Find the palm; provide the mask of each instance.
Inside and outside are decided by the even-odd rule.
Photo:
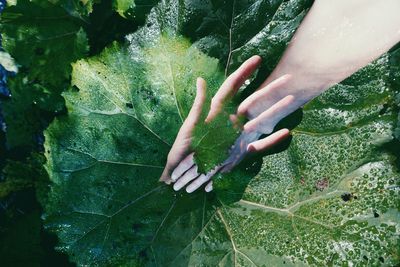
[[[257,152],[262,151],[272,146],[288,136],[289,131],[284,129],[270,135],[264,139],[258,140],[262,134],[271,134],[277,122],[287,115],[294,111],[295,108],[293,96],[287,96],[282,99],[277,97],[276,91],[286,85],[290,77],[286,75],[262,88],[247,99],[239,106],[238,111],[236,115],[243,115],[249,118],[249,122],[245,124],[241,136],[238,138],[230,151],[230,155],[226,161],[209,173],[200,175],[197,171],[197,167],[194,161],[193,153],[190,150],[191,139],[193,130],[200,116],[202,105],[204,101],[205,89],[205,82],[201,79],[197,89],[198,94],[191,111],[188,117],[182,127],[169,154],[167,164],[163,173],[161,180],[167,183],[175,182],[174,189],[179,190],[188,184],[186,188],[186,192],[192,192],[204,184],[208,182],[208,185],[204,188],[207,192],[212,190],[212,182],[209,181],[216,172],[221,171],[229,171],[235,166],[250,152]],[[227,78],[213,98],[206,122],[210,122],[217,116],[223,107],[223,103],[233,97],[241,86],[250,76],[261,63],[261,58],[256,55],[242,64],[242,66]],[[231,118],[235,120],[235,114]]]

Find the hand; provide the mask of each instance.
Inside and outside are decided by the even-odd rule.
[[[228,172],[242,160],[248,153],[261,152],[269,148],[289,136],[289,129],[282,129],[272,134],[277,123],[282,119],[296,110],[301,106],[302,102],[297,99],[292,95],[284,96],[288,85],[291,80],[291,75],[284,75],[264,86],[262,85],[256,92],[251,95],[240,104],[236,116],[246,116],[249,120],[244,126],[241,136],[237,139],[230,151],[230,155],[223,165],[222,172]],[[260,136],[264,134],[270,134],[269,136],[259,140]]]
[[[187,187],[187,192],[192,192],[212,177],[219,168],[205,175],[199,175],[197,172],[197,167],[194,162],[193,154],[190,150],[190,146],[192,139],[192,134],[195,126],[199,119],[206,96],[206,82],[200,78],[197,81],[197,94],[190,112],[182,126],[168,155],[167,163],[160,179],[168,184],[175,181],[174,189],[179,190],[194,179],[197,178],[192,184]],[[209,122],[216,117],[223,107],[223,103],[234,95],[249,76],[255,71],[261,62],[260,56],[254,56],[242,64],[239,69],[227,78],[211,101],[210,110],[205,122]],[[211,191],[213,185],[209,184],[206,188],[206,191]]]
[[[179,190],[187,184],[193,181],[186,189],[187,192],[192,192],[210,180],[215,173],[227,167],[228,164],[222,164],[209,173],[201,175],[197,173],[197,167],[194,162],[193,155],[189,150],[192,131],[199,118],[204,101],[205,83],[201,78],[198,82],[197,88],[198,93],[191,111],[180,131],[172,148],[169,154],[166,167],[160,180],[164,181],[169,184],[175,181],[174,189]],[[205,122],[211,122],[218,114],[221,110],[225,101],[233,96],[244,82],[255,70],[261,62],[260,56],[254,56],[244,62],[240,68],[227,78],[212,100],[210,110]],[[231,156],[243,155],[249,152],[261,152],[279,142],[290,134],[287,129],[281,130],[261,140],[257,140],[259,137],[257,130],[261,130],[256,125],[266,125],[261,123],[261,118],[265,119],[270,119],[273,114],[281,112],[286,106],[287,100],[279,103],[270,110],[270,115],[267,113],[252,123],[248,122],[245,126],[247,130],[238,140],[251,136],[256,132],[257,137],[244,149],[232,153],[235,149],[235,146],[231,149]],[[283,83],[282,80],[271,84],[270,88],[273,89]],[[204,188],[208,192],[212,190],[212,181]],[[235,120],[235,116],[232,116],[232,120]],[[203,97],[198,95],[203,93]],[[238,163],[230,164],[232,166]],[[241,149],[244,146],[240,145]]]
[[[169,185],[173,180],[171,176],[172,171],[174,171],[174,177],[180,172],[180,168],[184,168],[186,172],[186,170],[194,166],[187,166],[184,164],[178,164],[180,163],[193,162],[193,154],[189,151],[192,140],[192,134],[195,126],[199,120],[206,97],[206,82],[202,78],[198,78],[196,84],[197,90],[195,99],[191,109],[188,115],[180,129],[173,145],[168,155],[167,162],[161,177],[159,181],[163,181]],[[195,169],[196,173],[197,173],[197,168]],[[176,167],[179,165],[179,168]]]
[[[174,184],[174,189],[177,191],[192,180],[196,178],[200,180],[208,181],[215,173],[217,169],[213,172],[200,175],[197,171],[197,165],[195,165],[193,157],[195,154],[190,151],[190,147],[192,140],[192,133],[201,115],[206,96],[206,83],[202,78],[198,78],[196,86],[197,90],[195,99],[191,109],[188,115],[180,129],[173,145],[168,155],[167,162],[161,177],[159,181],[163,181],[167,184],[174,182],[179,178],[178,182]],[[187,189],[188,192],[194,185],[190,185]],[[209,184],[207,188],[210,188],[211,184]]]

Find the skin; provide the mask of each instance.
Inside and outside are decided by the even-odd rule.
[[[192,139],[192,134],[202,112],[206,94],[206,82],[201,78],[197,78],[197,85],[196,97],[189,113],[180,130],[168,155],[167,162],[160,180],[168,184],[175,183],[173,187],[177,191],[192,181],[185,190],[188,192],[192,192],[205,183],[209,181],[216,172],[221,170],[221,165],[209,173],[200,175],[197,171],[197,167],[194,162],[193,158],[193,154],[190,150],[190,146]],[[228,77],[222,85],[212,100],[209,112],[205,122],[211,122],[218,114],[225,100],[231,97],[235,94],[245,81],[257,68],[261,62],[261,58],[256,55],[242,64],[240,68]],[[248,148],[249,152],[262,151],[278,143],[289,135],[289,129],[283,129],[263,139],[256,141]],[[212,190],[212,184],[210,181],[205,188],[207,192]],[[284,109],[283,102],[276,105],[277,108]],[[274,84],[279,85],[280,83],[272,83],[269,87],[273,87]]]
[[[233,121],[237,115],[246,116],[249,120],[245,125],[242,133],[234,145],[227,160],[210,173],[199,177],[192,155],[188,149],[189,145],[183,146],[179,144],[185,140],[189,140],[192,128],[183,125],[186,134],[180,132],[175,142],[180,149],[172,148],[162,180],[168,183],[175,182],[174,189],[178,190],[191,182],[186,189],[187,192],[192,192],[208,181],[205,191],[212,191],[212,182],[208,182],[216,171],[229,171],[236,165],[249,153],[259,152],[269,148],[289,135],[289,131],[285,129],[272,134],[275,126],[279,121],[317,96],[335,84],[340,82],[384,53],[400,41],[400,0],[317,0],[296,32],[291,42],[274,71],[255,92],[242,102],[238,107],[237,114],[232,116]],[[249,59],[225,81],[213,99],[211,107],[206,121],[210,121],[217,116],[221,108],[223,100],[235,94],[240,86],[261,63],[261,58],[256,55]],[[258,140],[262,134],[271,134],[265,138]]]

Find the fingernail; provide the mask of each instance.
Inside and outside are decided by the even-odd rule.
[[[192,193],[194,190],[194,188],[189,186],[186,188],[186,192],[188,193]]]
[[[176,174],[173,173],[171,176],[172,183],[173,181],[174,183],[177,179],[178,178]]]
[[[178,184],[174,184],[173,188],[175,191],[179,191],[181,188],[182,187]]]

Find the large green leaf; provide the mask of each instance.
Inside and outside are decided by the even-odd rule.
[[[59,223],[74,228],[75,234],[65,232],[59,237],[69,244],[68,248],[76,261],[84,264],[95,260],[102,263],[124,262],[134,258],[146,248],[151,240],[142,235],[146,232],[156,238],[156,232],[160,225],[160,219],[171,212],[179,214],[183,213],[180,209],[190,211],[192,205],[186,206],[187,201],[201,200],[204,206],[204,196],[178,197],[173,194],[171,189],[158,183],[159,178],[170,146],[184,118],[187,114],[195,91],[195,80],[197,76],[205,77],[209,82],[209,88],[217,88],[211,80],[219,81],[217,61],[206,57],[194,48],[190,48],[187,41],[170,37],[157,37],[148,48],[144,47],[138,51],[132,43],[130,50],[115,44],[103,52],[99,57],[74,63],[73,84],[79,88],[79,92],[70,92],[65,95],[70,112],[68,117],[57,120],[46,132],[48,163],[47,167],[55,183],[48,211],[52,214],[47,221],[50,226],[54,224],[58,228]],[[121,235],[100,241],[96,230],[102,231],[110,226],[110,231],[120,231]],[[92,208],[87,207],[88,203],[79,197],[83,192],[75,190],[75,186],[89,190],[83,194],[90,194]],[[74,201],[70,203],[62,201],[59,206],[55,199],[67,198]],[[147,207],[142,212],[133,210],[144,203]],[[60,210],[67,210],[68,216],[59,215]],[[87,230],[95,226],[93,237]],[[70,127],[75,130],[66,132],[64,127]],[[118,250],[120,255],[114,255],[113,247]],[[131,250],[124,246],[126,242],[130,243]],[[74,223],[81,221],[81,228]],[[162,246],[157,241],[153,246]],[[111,227],[112,222],[108,218],[117,223]],[[99,250],[94,249],[99,243]],[[147,197],[154,199],[148,202]],[[86,249],[93,245],[90,251]]]
[[[236,1],[233,5],[217,1],[192,1],[184,4],[179,1],[162,1],[151,13],[145,28],[127,38],[129,45],[112,44],[101,55],[76,62],[73,67],[73,85],[78,89],[65,94],[69,114],[55,121],[46,132],[46,167],[53,182],[45,217],[47,227],[59,236],[59,249],[67,253],[77,265],[126,266],[208,266],[354,265],[395,265],[399,262],[397,242],[399,231],[398,197],[397,192],[399,175],[393,163],[394,158],[384,145],[393,140],[395,113],[390,107],[394,93],[388,82],[391,63],[387,54],[305,107],[303,121],[293,132],[293,138],[288,148],[282,152],[264,157],[260,172],[250,181],[250,175],[259,165],[247,163],[230,174],[216,179],[216,194],[207,194],[201,191],[194,194],[176,193],[168,186],[157,183],[171,144],[192,103],[196,76],[203,76],[208,82],[211,96],[219,84],[229,56],[239,62],[259,48],[262,55],[278,58],[285,46],[285,40],[274,50],[265,49],[259,36],[254,39],[240,36],[242,45],[230,54],[229,45],[237,38],[223,39],[224,34],[215,21],[235,21],[241,17],[244,28],[252,21],[258,32],[248,30],[250,34],[264,36],[268,41],[286,35],[288,39],[300,21],[305,7],[301,1]],[[268,62],[261,71],[265,75],[274,66]],[[219,58],[221,63],[201,53],[199,49]],[[196,45],[178,36],[185,32]],[[295,20],[290,31],[284,26],[273,28],[274,25],[289,25]],[[271,13],[261,13],[261,7]],[[229,36],[232,28],[226,27]]]

